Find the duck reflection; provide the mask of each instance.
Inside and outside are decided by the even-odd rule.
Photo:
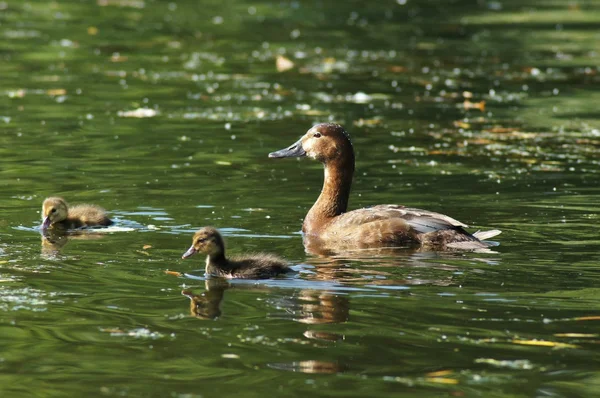
[[[487,247],[470,248],[452,247],[446,247],[443,251],[436,247],[426,246],[406,245],[391,247],[375,247],[357,248],[354,246],[341,244],[334,246],[329,245],[324,241],[318,237],[307,235],[303,235],[303,242],[306,253],[316,256],[333,257],[367,258],[372,257],[382,257],[400,255],[404,256],[408,255],[424,253],[439,253],[440,255],[456,253],[460,254],[475,253],[495,254],[499,253],[489,248],[500,245],[496,242],[492,241],[484,241]]]
[[[291,309],[294,316],[293,318],[298,322],[306,324],[319,324],[340,323],[345,322],[349,319],[350,306],[348,297],[345,295],[335,294],[331,292],[307,289],[302,289],[296,297],[296,302],[291,304]]]
[[[70,231],[60,228],[52,228],[42,231],[41,237],[41,255],[47,257],[52,258],[58,256],[62,248],[72,239],[89,240],[100,239],[105,235],[91,233],[88,231]]]
[[[207,279],[205,282],[205,291],[200,294],[194,294],[192,291],[185,289],[180,293],[190,299],[190,312],[191,316],[201,319],[212,320],[219,318],[222,314],[220,306],[224,296],[224,291],[231,287],[227,281],[218,279]]]
[[[447,286],[454,283],[455,273],[463,268],[465,261],[490,265],[497,265],[500,261],[498,257],[478,256],[460,251],[448,251],[444,252],[421,250],[412,250],[396,248],[379,248],[374,250],[354,251],[355,252],[327,256],[323,255],[313,255],[306,258],[305,263],[314,267],[314,273],[308,277],[313,280],[332,281],[346,285],[395,286],[418,285],[426,284],[440,286]],[[476,268],[471,272],[478,272]],[[434,271],[448,271],[442,273]]]
[[[47,230],[42,233],[41,237],[42,241],[41,251],[42,255],[49,257],[54,257],[58,255],[60,251],[68,242],[68,237],[66,231],[51,230]]]
[[[302,289],[298,294],[290,297],[277,299],[272,303],[277,307],[283,309],[286,314],[292,314],[291,318],[295,321],[307,324],[317,324],[338,323],[347,321],[349,314],[349,301],[346,296],[318,290]],[[211,278],[204,281],[205,285],[205,291],[201,293],[195,293],[189,289],[182,290],[181,294],[190,299],[190,315],[200,319],[213,320],[222,316],[221,306],[225,290],[232,288],[258,291],[268,293],[268,288],[264,286],[232,285],[229,281],[218,278]],[[323,337],[315,335],[315,339]]]

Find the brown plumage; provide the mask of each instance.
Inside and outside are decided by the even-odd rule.
[[[197,253],[207,254],[205,271],[207,275],[228,278],[259,279],[267,279],[289,271],[290,270],[285,260],[270,254],[262,253],[237,257],[230,260],[225,255],[225,249],[223,240],[219,232],[214,227],[203,227],[194,234],[192,246],[181,257],[185,259]]]
[[[299,157],[307,156],[324,164],[324,185],[319,197],[306,216],[303,223],[304,242],[306,247],[317,248],[332,251],[387,246],[418,245],[435,248],[482,249],[490,245],[480,239],[491,238],[501,232],[496,230],[471,234],[464,230],[466,225],[452,218],[442,214],[398,205],[380,205],[346,212],[355,165],[354,151],[349,136],[342,126],[336,124],[324,123],[313,127],[298,141],[289,147],[269,154],[270,158]]]
[[[42,211],[42,220],[43,218],[42,230],[46,230],[53,225],[65,229],[70,229],[94,226],[108,226],[113,223],[108,217],[105,210],[99,206],[84,204],[77,205],[69,207],[64,199],[57,197],[49,197],[43,202]]]

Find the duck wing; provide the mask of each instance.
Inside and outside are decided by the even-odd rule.
[[[446,215],[425,210],[413,208],[409,208],[399,205],[378,205],[372,207],[354,210],[339,216],[338,221],[348,226],[356,226],[378,221],[383,221],[387,220],[392,221],[404,221],[408,227],[421,234],[449,229],[461,229],[467,227],[467,225]]]

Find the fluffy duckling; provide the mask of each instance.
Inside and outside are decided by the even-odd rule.
[[[43,202],[42,213],[42,217],[43,221],[42,226],[43,231],[47,230],[50,226],[58,226],[65,229],[70,229],[95,226],[108,226],[114,223],[108,217],[105,210],[99,206],[83,204],[69,207],[64,199],[57,197],[49,197]]]
[[[230,260],[225,257],[225,249],[223,240],[218,230],[212,227],[203,227],[194,234],[192,246],[181,257],[185,259],[197,253],[207,254],[205,271],[208,276],[222,277],[230,279],[234,278],[251,279],[267,279],[290,271],[286,261],[270,254],[261,253],[257,254],[234,258]]]
[[[324,165],[324,182],[321,194],[304,219],[303,228],[305,247],[320,247],[335,251],[340,250],[380,247],[393,247],[412,244],[436,248],[455,248],[473,250],[486,248],[491,245],[483,241],[501,233],[497,230],[486,231],[470,234],[464,228],[468,226],[448,216],[430,211],[396,205],[381,205],[349,211],[347,208],[355,166],[355,160],[353,147],[348,134],[341,125],[330,123],[323,123],[314,126],[299,140],[289,147],[269,154],[270,158],[301,157],[306,156],[319,161]]]

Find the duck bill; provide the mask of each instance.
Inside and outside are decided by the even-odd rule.
[[[47,230],[50,226],[51,225],[51,221],[49,216],[45,217],[41,226],[42,231],[43,231]]]
[[[306,152],[302,146],[302,139],[298,140],[298,141],[287,148],[277,151],[269,153],[269,158],[277,158],[298,157],[302,157],[306,156]]]
[[[185,290],[185,289],[181,291],[181,293],[182,295],[187,297],[191,299],[193,299],[194,295],[191,290]]]
[[[182,255],[182,259],[185,259],[190,257],[197,253],[197,250],[192,246]]]

